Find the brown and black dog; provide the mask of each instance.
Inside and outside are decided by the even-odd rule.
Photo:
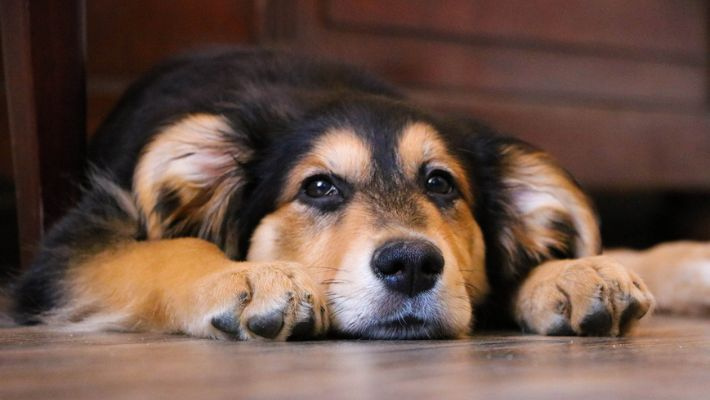
[[[132,87],[96,134],[90,158],[93,168],[83,199],[48,233],[35,262],[15,288],[15,317],[22,323],[59,323],[87,329],[153,330],[236,340],[308,338],[326,335],[369,338],[445,338],[466,335],[475,327],[516,324],[525,331],[554,335],[622,335],[654,306],[654,298],[637,274],[601,253],[601,244],[594,209],[574,180],[545,153],[517,140],[499,136],[473,120],[448,118],[417,109],[393,88],[366,74],[346,66],[261,50],[223,49],[175,59],[162,65]]]

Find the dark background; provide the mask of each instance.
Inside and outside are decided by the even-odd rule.
[[[506,133],[516,135],[550,151],[592,193],[601,214],[605,245],[643,248],[662,241],[685,239],[710,240],[710,70],[708,62],[710,6],[707,0],[548,0],[526,1],[502,0],[171,0],[89,0],[86,11],[87,21],[88,131],[90,135],[124,89],[134,79],[165,56],[207,44],[230,43],[284,47],[360,65],[404,87],[419,103],[441,110],[470,113]],[[0,267],[3,272],[14,271],[18,265],[12,170],[4,92],[0,104]]]

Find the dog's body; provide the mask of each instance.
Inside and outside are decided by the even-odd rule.
[[[622,335],[653,306],[653,297],[636,274],[601,253],[597,222],[589,201],[570,177],[545,154],[515,139],[498,137],[477,122],[439,118],[410,106],[395,90],[367,75],[346,67],[262,51],[222,50],[174,60],[160,67],[132,87],[96,135],[91,160],[97,169],[81,202],[50,231],[34,264],[18,285],[16,315],[21,322],[68,322],[91,328],[149,329],[200,336],[238,339],[311,337],[330,332],[351,337],[390,338],[458,337],[469,332],[475,320],[478,325],[515,322],[528,331],[546,334]]]

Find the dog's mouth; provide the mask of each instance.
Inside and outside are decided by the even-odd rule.
[[[355,332],[345,332],[339,331],[335,333],[337,337],[344,338],[373,339],[385,339],[383,340],[404,339],[414,340],[423,339],[442,339],[453,338],[455,335],[438,320],[431,318],[423,318],[419,316],[411,314],[406,314],[379,320],[371,323]]]
[[[388,321],[384,321],[378,324],[379,325],[385,327],[394,327],[398,326],[403,327],[422,327],[427,325],[428,321],[420,317],[413,315],[406,315]]]
[[[373,277],[358,284],[349,282],[346,277],[339,284],[328,287],[328,296],[330,327],[330,333],[336,338],[387,340],[450,339],[465,337],[470,329],[473,315],[470,302],[462,286],[447,287],[441,279],[431,288],[414,295],[383,287],[384,285]]]

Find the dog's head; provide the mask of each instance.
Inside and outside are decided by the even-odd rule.
[[[292,144],[282,148],[283,153],[275,158],[285,171],[277,183],[278,193],[274,210],[261,219],[251,238],[247,259],[261,261],[280,259],[297,261],[309,267],[326,288],[334,327],[340,332],[377,337],[440,336],[466,330],[471,325],[472,299],[479,299],[487,290],[484,263],[484,243],[481,230],[472,213],[475,198],[467,172],[444,138],[432,124],[390,104],[358,103],[338,104],[325,110],[315,126],[295,131],[292,139],[305,144],[296,155]]]
[[[592,254],[599,246],[594,217],[584,196],[563,171],[545,155],[518,142],[482,134],[476,124],[444,123],[396,101],[374,98],[354,98],[330,103],[284,126],[265,143],[257,143],[223,116],[191,115],[160,133],[144,153],[135,181],[139,202],[148,217],[148,236],[156,237],[184,235],[186,231],[219,243],[230,256],[256,261],[286,260],[300,262],[321,283],[329,301],[332,327],[344,335],[380,338],[453,337],[469,332],[473,319],[473,307],[482,300],[492,286],[503,286],[520,278],[534,264],[550,257]]]

